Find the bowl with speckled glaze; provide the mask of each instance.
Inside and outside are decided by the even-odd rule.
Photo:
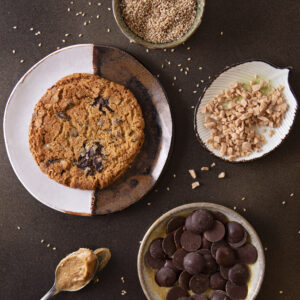
[[[194,211],[201,208],[209,210],[213,212],[219,212],[225,215],[229,221],[235,221],[240,223],[244,227],[248,234],[248,241],[256,247],[258,254],[257,262],[249,266],[250,270],[250,279],[248,283],[248,294],[245,300],[253,300],[257,297],[263,281],[265,269],[265,259],[263,247],[259,237],[252,225],[243,217],[233,210],[217,204],[202,202],[196,202],[177,207],[165,213],[155,221],[147,231],[141,243],[138,255],[137,264],[139,280],[145,295],[148,300],[165,300],[167,293],[170,288],[163,287],[159,287],[156,283],[154,278],[155,274],[155,270],[150,269],[144,262],[144,257],[152,241],[156,238],[166,236],[165,231],[167,223],[173,216],[185,216],[185,217]]]
[[[173,48],[187,41],[195,32],[201,24],[205,6],[205,0],[197,0],[197,10],[195,20],[193,24],[189,30],[182,36],[176,40],[166,43],[153,43],[146,41],[137,35],[128,27],[123,18],[122,13],[120,6],[120,0],[112,0],[112,4],[114,17],[119,28],[124,35],[128,38],[131,43],[135,43],[143,46],[149,49],[156,49]]]

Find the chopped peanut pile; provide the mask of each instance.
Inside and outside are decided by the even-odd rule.
[[[230,161],[240,157],[250,156],[255,151],[259,152],[266,141],[265,137],[257,131],[257,127],[264,126],[274,128],[279,127],[288,109],[288,105],[282,92],[284,87],[273,88],[269,82],[257,77],[249,83],[235,82],[231,84],[229,89],[223,91],[201,109],[201,113],[206,114],[204,126],[210,130],[210,137],[207,142],[211,147],[218,150],[221,156],[227,156]],[[272,129],[270,135],[276,133]]]

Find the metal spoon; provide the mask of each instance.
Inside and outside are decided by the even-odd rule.
[[[107,264],[111,257],[111,254],[109,249],[105,248],[99,248],[93,251],[96,256],[97,256],[97,260],[95,270],[93,275],[87,282],[77,289],[75,290],[61,290],[57,289],[56,284],[56,271],[55,274],[55,280],[54,284],[51,288],[40,300],[45,300],[49,299],[53,297],[57,294],[62,291],[74,292],[80,290],[90,283],[94,278],[98,272],[104,268]],[[56,270],[57,272],[57,267]]]

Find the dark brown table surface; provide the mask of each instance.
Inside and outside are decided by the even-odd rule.
[[[139,202],[124,211],[110,215],[89,218],[68,215],[52,210],[35,200],[25,189],[16,177],[7,158],[1,129],[0,164],[0,299],[39,299],[52,285],[55,266],[61,258],[80,247],[109,247],[112,252],[112,259],[108,266],[100,275],[100,282],[89,286],[78,293],[61,293],[56,299],[145,299],[138,280],[136,264],[139,243],[147,229],[161,214],[176,206],[191,202],[206,201],[233,207],[250,221],[257,231],[266,250],[266,269],[265,280],[257,300],[300,300],[299,276],[300,272],[299,238],[300,222],[300,190],[299,186],[300,168],[300,149],[299,116],[289,137],[275,152],[257,161],[243,164],[232,164],[224,162],[212,156],[199,145],[193,130],[193,109],[206,83],[225,66],[253,58],[266,60],[280,66],[293,66],[290,80],[296,96],[300,97],[300,50],[300,2],[293,0],[278,1],[270,0],[259,1],[223,0],[208,0],[202,24],[196,33],[186,44],[176,48],[175,52],[154,50],[148,53],[140,46],[130,44],[117,27],[110,9],[111,1],[105,0],[93,1],[74,0],[74,5],[65,0],[17,0],[0,0],[0,106],[2,115],[8,98],[14,86],[27,69],[57,48],[78,43],[94,43],[117,46],[132,54],[145,64],[153,74],[158,74],[170,100],[175,126],[175,141],[170,161],[154,190]],[[190,189],[192,180],[187,170],[192,168],[197,170],[216,161],[216,168],[200,175],[201,186],[194,190]],[[180,72],[177,64],[191,68],[187,76]],[[226,171],[227,177],[221,180],[216,177],[220,171]],[[75,16],[81,10],[86,16]],[[121,290],[126,290],[127,294],[122,297]],[[89,20],[91,24],[84,26],[84,22]],[[177,92],[179,88],[183,89],[182,93]],[[174,75],[177,80],[172,84]],[[120,280],[124,275],[125,283]],[[14,48],[17,54],[11,54]],[[38,30],[41,34],[35,35]]]

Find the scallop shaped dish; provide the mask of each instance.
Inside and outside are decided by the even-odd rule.
[[[172,48],[177,46],[183,43],[189,39],[195,32],[201,24],[204,11],[205,4],[205,0],[197,0],[197,10],[195,19],[193,24],[189,30],[182,36],[176,40],[166,43],[160,43],[162,44],[148,42],[137,35],[128,27],[123,18],[122,13],[120,6],[120,0],[112,0],[113,12],[116,22],[118,26],[122,32],[131,42],[136,43],[150,49],[155,49]]]
[[[291,89],[289,82],[289,76],[290,68],[279,68],[263,61],[255,60],[228,67],[211,81],[205,89],[195,109],[194,122],[194,130],[199,141],[202,146],[216,156],[227,161],[229,161],[228,156],[221,156],[218,150],[212,148],[207,142],[207,140],[210,136],[210,130],[204,126],[205,114],[201,114],[201,109],[210,101],[212,100],[215,95],[220,94],[223,90],[227,90],[232,82],[248,82],[253,79],[255,74],[261,78],[266,80],[269,79],[272,86],[276,88],[281,85],[284,87],[283,94],[288,105],[288,109],[282,122],[280,127],[275,128],[275,133],[271,136],[265,133],[265,128],[257,128],[258,132],[266,137],[266,142],[263,146],[261,152],[252,152],[248,157],[240,157],[230,162],[244,162],[254,160],[264,156],[274,150],[285,140],[289,133],[294,122],[298,106],[297,101]]]
[[[194,211],[201,208],[209,210],[213,212],[219,212],[226,216],[229,221],[235,221],[240,223],[248,233],[249,242],[256,247],[258,254],[257,260],[254,264],[250,265],[249,264],[251,277],[248,283],[248,294],[245,300],[253,300],[257,297],[263,281],[265,269],[265,262],[264,251],[259,237],[254,229],[249,223],[249,222],[236,212],[226,207],[217,204],[201,202],[196,203],[191,203],[177,207],[165,213],[153,223],[146,233],[143,239],[139,250],[137,263],[139,280],[145,295],[148,300],[165,300],[168,292],[170,288],[160,287],[156,284],[154,277],[156,272],[144,264],[144,259],[146,252],[147,252],[152,241],[156,238],[165,236],[166,225],[171,218],[175,216],[183,216],[185,217]]]

